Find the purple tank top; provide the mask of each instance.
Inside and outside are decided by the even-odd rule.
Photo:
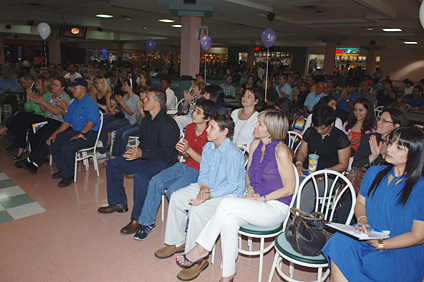
[[[282,141],[276,140],[266,145],[266,150],[262,162],[261,161],[261,149],[263,145],[261,140],[253,154],[251,164],[248,173],[250,181],[250,185],[254,187],[255,192],[260,194],[261,196],[266,195],[270,193],[283,187],[283,183],[278,170],[277,162],[275,154],[275,149],[277,145]],[[287,205],[290,205],[290,202],[293,196],[288,196],[277,200]]]

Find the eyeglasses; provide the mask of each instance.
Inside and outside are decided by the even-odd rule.
[[[380,117],[379,118],[378,116],[377,121],[380,121],[384,123],[390,123],[394,124],[394,122],[390,121],[387,120]]]

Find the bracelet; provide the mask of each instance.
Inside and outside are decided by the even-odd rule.
[[[267,199],[265,194],[263,197],[264,197],[264,203],[267,203]]]
[[[210,200],[212,197],[211,192],[206,192],[209,194],[209,198],[206,200]]]
[[[364,217],[365,218],[367,218],[367,216],[363,215],[364,216],[360,216],[357,220],[358,223],[360,219]]]
[[[303,165],[303,163],[299,161],[296,161],[295,166],[297,167],[298,162],[300,165]]]

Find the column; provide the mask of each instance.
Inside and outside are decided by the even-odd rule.
[[[366,61],[366,75],[370,75],[372,76],[375,70],[376,53],[376,49],[374,48],[368,48],[367,56]]]
[[[181,29],[181,56],[180,75],[189,75],[193,77],[199,72],[200,54],[200,41],[196,37],[196,28],[201,25],[201,18],[192,16],[182,16],[181,19],[182,28]]]
[[[123,45],[127,42],[121,41],[113,41],[114,44],[115,42],[117,53],[117,58],[123,58]]]
[[[0,64],[3,64],[1,65],[5,64],[5,60],[4,47],[3,40],[4,39],[0,38]]]
[[[335,65],[335,57],[337,45],[337,42],[333,41],[327,41],[326,43],[325,56],[324,61],[324,65],[323,70],[326,75],[332,75],[333,73],[333,69]]]
[[[249,68],[253,69],[255,57],[254,59],[254,48],[250,47],[248,47],[248,51],[247,64],[247,68]]]
[[[59,36],[59,31],[57,30],[52,30],[51,34],[48,39],[47,42],[49,50],[49,63],[60,64],[62,60],[61,59],[61,44]]]

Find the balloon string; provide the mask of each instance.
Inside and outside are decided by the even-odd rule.
[[[265,82],[266,80],[265,84],[266,82],[265,95],[265,104],[267,99],[267,98],[268,80],[268,62],[269,52],[269,48],[267,48],[267,56],[266,71],[266,78]]]
[[[48,65],[47,50],[47,45],[45,40],[43,40],[44,42],[44,49],[45,63],[45,67],[49,66]]]
[[[207,79],[206,75],[207,76],[206,72],[207,74],[207,69],[206,56],[206,52],[205,54],[205,68],[204,72],[205,84],[206,82],[206,77]]]

